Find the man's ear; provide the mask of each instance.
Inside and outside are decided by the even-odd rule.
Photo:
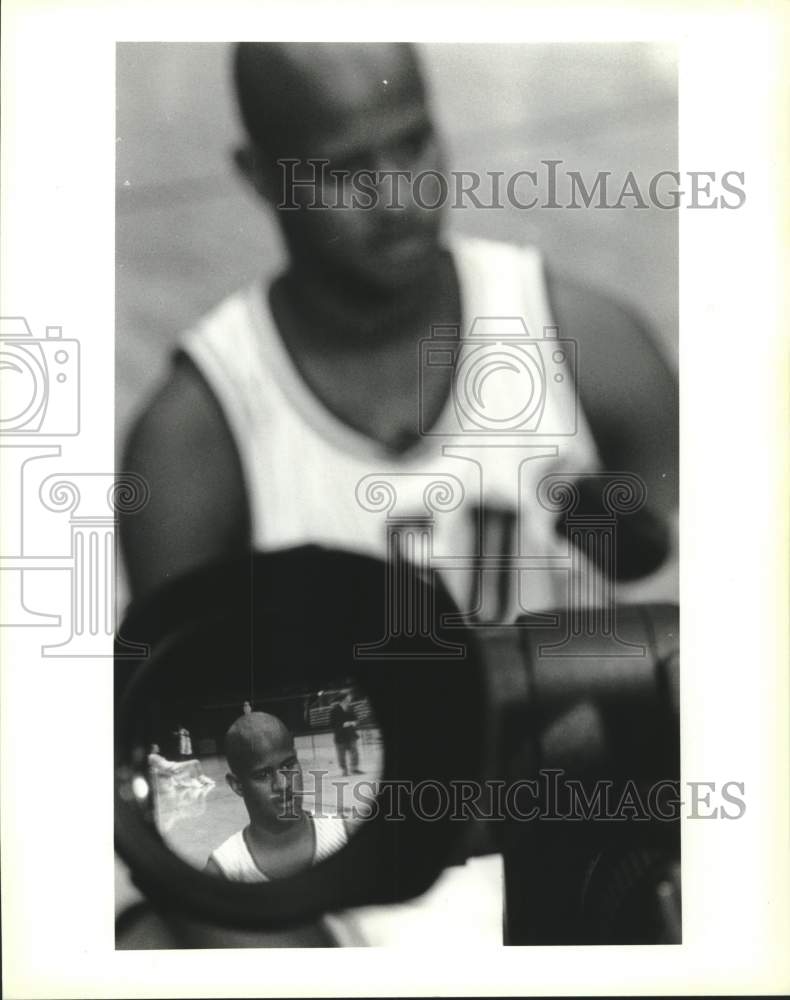
[[[226,773],[226,781],[229,786],[236,795],[243,797],[243,794],[241,784],[236,776],[231,773]]]
[[[233,158],[237,171],[259,196],[268,202],[273,202],[273,188],[272,179],[262,160],[258,151],[252,145],[243,145],[233,150]]]

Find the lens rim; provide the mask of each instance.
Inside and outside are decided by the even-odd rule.
[[[310,546],[270,553],[256,553],[197,570],[167,585],[131,607],[120,630],[119,643],[137,642],[149,646],[149,656],[130,660],[118,655],[115,665],[115,840],[118,853],[129,864],[133,879],[155,905],[231,926],[269,928],[295,926],[334,910],[408,900],[429,888],[456,852],[466,826],[447,817],[427,823],[420,820],[407,801],[403,820],[388,823],[381,813],[358,825],[345,848],[316,866],[285,880],[250,885],[226,881],[198,870],[171,851],[137,804],[125,797],[130,773],[142,773],[134,755],[140,717],[161,683],[161,672],[205,630],[257,628],[287,639],[298,628],[306,641],[317,636],[326,655],[323,666],[296,671],[300,680],[309,678],[319,688],[336,676],[349,675],[368,698],[385,742],[382,782],[480,778],[484,764],[484,728],[485,680],[474,633],[462,627],[452,627],[452,641],[464,643],[467,655],[444,662],[419,658],[356,660],[350,670],[348,652],[356,644],[380,638],[385,619],[386,564],[371,557]],[[440,582],[421,580],[435,606],[438,634],[447,631],[441,622],[458,611]],[[292,681],[293,675],[278,667],[272,671],[273,683],[280,674]],[[305,624],[303,608],[310,607],[309,630]]]

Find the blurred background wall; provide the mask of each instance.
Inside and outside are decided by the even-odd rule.
[[[123,441],[131,418],[164,374],[175,338],[207,309],[241,285],[282,265],[281,249],[274,220],[234,174],[229,156],[240,135],[230,83],[230,47],[225,44],[123,43],[117,47],[116,438]],[[540,168],[541,159],[563,160],[562,170],[578,170],[590,187],[598,171],[611,171],[615,200],[629,169],[645,193],[654,173],[677,168],[677,87],[674,49],[666,45],[608,44],[422,45],[421,55],[433,96],[434,111],[449,147],[450,169],[517,171]],[[666,355],[674,364],[677,351],[677,211],[635,208],[630,200],[623,209],[458,209],[447,212],[448,226],[458,231],[515,242],[537,242],[553,265],[611,293],[639,310],[651,325]]]

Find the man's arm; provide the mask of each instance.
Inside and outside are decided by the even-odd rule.
[[[677,381],[644,322],[630,310],[609,297],[559,275],[548,274],[548,287],[552,309],[562,337],[575,340],[578,346],[576,378],[581,408],[589,424],[606,472],[630,472],[640,477],[647,488],[647,502],[642,510],[621,520],[618,552],[618,574],[621,579],[635,579],[651,574],[661,565],[671,574],[676,554],[675,526],[678,503],[678,430],[679,418]]]
[[[635,472],[645,481],[652,506],[668,514],[677,506],[678,440],[678,394],[676,377],[659,351],[644,321],[629,309],[606,295],[593,291],[563,276],[550,274],[548,283],[551,303],[561,336],[575,340],[578,345],[577,381],[581,405],[593,432],[602,460],[608,470]]]
[[[119,518],[121,546],[133,598],[167,580],[211,560],[247,550],[250,543],[250,518],[243,473],[236,447],[218,402],[191,360],[180,355],[174,364],[171,375],[135,423],[127,441],[122,469],[141,475],[150,489],[150,501],[140,512]]]

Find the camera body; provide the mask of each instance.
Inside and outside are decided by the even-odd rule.
[[[500,707],[500,768],[508,789],[524,789],[514,800],[501,831],[506,900],[505,943],[513,945],[676,944],[681,942],[680,834],[679,609],[671,604],[622,605],[616,609],[617,633],[629,655],[609,656],[604,631],[586,633],[581,645],[561,644],[572,626],[566,612],[559,612],[557,624],[507,632],[483,631],[481,648],[490,676],[501,675],[507,661],[522,663],[521,684]]]
[[[35,338],[26,320],[21,317],[3,318],[0,328],[0,367],[3,373],[2,409],[0,413],[0,435],[69,436],[79,433],[79,344],[76,340],[62,338],[62,327],[47,326],[44,338]]]
[[[577,398],[574,377],[577,349],[576,341],[559,338],[557,327],[544,327],[542,338],[532,337],[522,317],[478,317],[472,322],[468,337],[461,337],[458,326],[434,326],[431,337],[421,342],[420,377],[421,433],[428,434],[571,436],[577,432]],[[431,398],[432,379],[447,378],[448,373],[454,373],[451,425],[431,426],[425,418],[428,409],[421,404]]]

